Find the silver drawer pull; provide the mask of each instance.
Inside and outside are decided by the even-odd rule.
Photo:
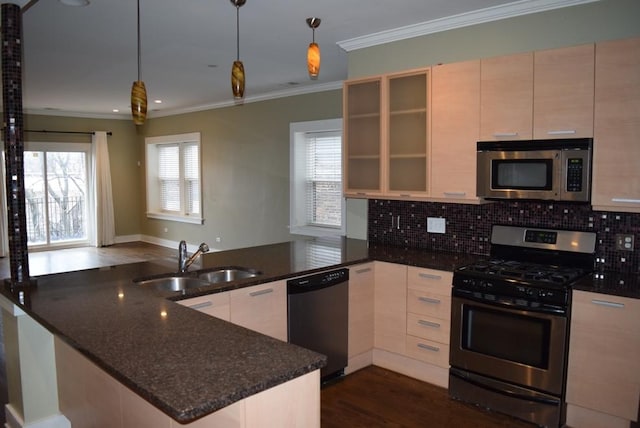
[[[466,192],[462,191],[456,192],[458,191],[446,191],[442,193],[446,196],[458,197],[462,197],[466,196]]]
[[[249,293],[250,296],[253,297],[271,293],[274,291],[272,288],[268,288],[268,289],[259,290],[254,292]]]
[[[438,323],[429,321],[420,319],[422,320],[418,320],[418,322],[420,325],[437,328],[439,328],[442,326]]]
[[[620,198],[612,198],[611,201],[613,202],[632,203],[636,204],[640,204],[640,199],[636,199]]]
[[[419,273],[418,276],[425,279],[442,280],[442,276],[433,274],[423,273]]]
[[[625,305],[622,303],[613,302],[595,299],[592,299],[592,303],[597,305],[614,308],[624,308]]]
[[[432,298],[424,297],[419,297],[418,300],[420,300],[422,302],[434,304],[440,304],[441,302],[441,300]]]
[[[514,137],[518,136],[518,133],[516,132],[512,132],[510,133],[494,133],[493,136],[498,138],[503,137]]]
[[[548,135],[571,135],[576,133],[576,130],[552,130],[547,132]]]
[[[439,352],[441,348],[433,346],[425,344],[419,343],[418,342],[417,346],[422,349],[434,352]]]
[[[358,274],[366,273],[371,271],[373,269],[369,268],[365,268],[361,269],[354,271]]]
[[[198,303],[186,306],[189,308],[194,309],[201,309],[206,307],[213,306],[213,302],[211,301],[206,301],[204,302]]]

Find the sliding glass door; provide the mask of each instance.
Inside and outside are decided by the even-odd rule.
[[[29,248],[44,248],[66,246],[85,245],[89,243],[91,220],[89,174],[91,144],[63,143],[26,143],[24,155],[25,194],[28,243]]]

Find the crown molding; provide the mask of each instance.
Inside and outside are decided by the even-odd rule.
[[[595,2],[600,0],[523,0],[516,2],[452,16],[371,34],[338,42],[338,46],[347,52],[392,42],[440,32],[488,22],[556,9]]]

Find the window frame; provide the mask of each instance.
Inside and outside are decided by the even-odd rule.
[[[342,142],[344,137],[342,133],[343,123],[342,119],[330,119],[325,120],[298,122],[290,123],[290,214],[289,229],[292,234],[312,236],[346,236],[346,201],[343,191],[344,185],[340,184],[341,200],[341,227],[328,227],[308,224],[306,220],[306,152],[305,143],[307,134],[336,131],[340,133]],[[342,170],[342,144],[341,144],[340,166]]]
[[[204,224],[203,207],[203,194],[201,136],[199,132],[145,138],[146,213],[147,218],[174,221],[193,224]],[[179,169],[180,213],[163,211],[161,207],[161,187],[158,183],[159,163],[158,147],[164,145],[171,145],[178,144],[180,156]],[[196,145],[198,153],[199,206],[199,212],[196,214],[185,212],[185,177],[183,159],[183,148],[187,145]]]

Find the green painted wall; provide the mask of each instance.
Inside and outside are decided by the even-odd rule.
[[[149,219],[141,212],[141,233],[174,242],[185,238],[191,245],[204,241],[213,249],[226,249],[258,245],[289,240],[289,123],[293,122],[337,118],[342,117],[342,102],[341,89],[319,93],[295,96],[236,106],[149,120],[144,126],[144,133],[148,136],[169,135],[190,132],[200,132],[203,170],[203,204],[205,225],[196,225]],[[142,169],[138,180],[143,186],[145,178]]]

